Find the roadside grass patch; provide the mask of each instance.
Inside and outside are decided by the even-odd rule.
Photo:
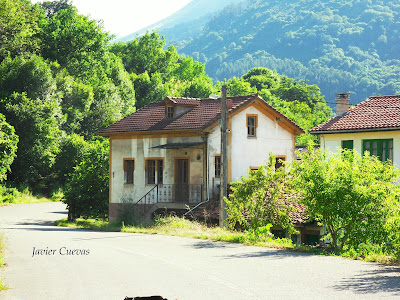
[[[3,206],[15,204],[38,203],[54,201],[59,201],[56,199],[50,199],[43,196],[37,196],[32,194],[27,187],[20,190],[14,187],[9,187],[2,185],[0,185],[0,206]]]
[[[78,219],[74,222],[68,222],[66,218],[55,222],[56,226],[103,231],[150,234],[157,234],[195,238],[199,239],[243,244],[248,245],[280,249],[302,252],[319,255],[332,256],[339,256],[351,259],[382,263],[387,264],[399,264],[400,260],[395,256],[382,253],[364,252],[352,250],[334,251],[332,249],[323,247],[294,244],[290,239],[282,238],[276,238],[268,231],[263,228],[258,231],[237,231],[226,229],[216,226],[211,227],[197,221],[191,221],[182,217],[172,216],[157,217],[151,225],[127,226],[123,223],[113,223],[109,224],[107,220],[87,219]],[[367,250],[372,252],[372,249]]]
[[[73,228],[81,229],[96,230],[100,231],[117,232],[121,231],[122,225],[114,223],[110,224],[107,221],[99,219],[78,219],[74,221],[76,222],[69,222],[67,218],[65,218],[55,222],[56,227],[57,226]]]
[[[3,235],[0,234],[0,268],[1,268],[5,265],[4,258],[4,239]],[[0,278],[0,291],[8,289],[6,286],[4,286],[2,278]]]

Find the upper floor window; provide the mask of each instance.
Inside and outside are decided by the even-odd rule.
[[[373,139],[369,140],[363,140],[363,152],[368,151],[371,153],[369,154],[376,156],[382,161],[390,160],[393,161],[393,139],[379,139],[371,140]]]
[[[175,110],[173,106],[167,106],[166,109],[166,118],[174,118],[174,114]]]
[[[256,131],[258,123],[258,116],[256,115],[247,115],[247,135],[249,137],[256,137]]]
[[[124,179],[124,184],[134,184],[134,170],[135,168],[134,159],[124,159],[123,161]]]

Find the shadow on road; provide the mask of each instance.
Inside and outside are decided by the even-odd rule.
[[[205,249],[210,248],[208,249],[215,248],[230,248],[234,247],[229,244],[221,242],[209,241],[201,241],[190,245],[190,247],[197,249]]]
[[[334,289],[339,290],[347,289],[356,292],[356,293],[367,294],[382,292],[394,293],[396,296],[400,296],[400,268],[396,267],[384,267],[382,266],[379,270],[367,271],[351,277],[344,279],[339,283],[334,286]]]
[[[56,211],[54,212],[50,212],[48,213],[57,214],[63,214],[68,215],[68,211]]]
[[[301,258],[306,258],[314,255],[312,254],[304,253],[291,251],[275,249],[269,249],[260,251],[252,252],[251,252],[236,254],[225,256],[225,259],[247,258],[259,258],[278,259],[282,259],[290,257]]]
[[[26,221],[22,222],[14,223],[15,227],[4,227],[4,229],[22,230],[41,231],[65,231],[80,230],[82,229],[78,229],[63,227],[59,227],[54,225],[54,221],[40,220],[34,220],[30,221]]]

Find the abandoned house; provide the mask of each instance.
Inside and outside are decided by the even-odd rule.
[[[167,97],[159,102],[151,103],[101,131],[100,135],[110,138],[110,170],[109,221],[117,220],[122,212],[134,206],[135,213],[147,218],[159,210],[185,210],[198,204],[219,193],[221,165],[221,131],[219,122],[221,113],[221,98],[206,98],[202,99]],[[282,160],[292,160],[295,156],[295,136],[304,132],[298,125],[272,107],[257,94],[227,97],[227,172],[228,182],[236,181],[250,169],[266,164],[270,152],[277,157],[277,165]]]

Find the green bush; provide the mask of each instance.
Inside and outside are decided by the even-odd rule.
[[[101,218],[105,219],[108,215],[109,187],[109,141],[102,138],[98,138],[91,142],[87,153],[85,154],[81,163],[75,167],[73,172],[68,179],[66,184],[64,201],[67,205],[69,212],[69,219],[70,221],[80,217],[87,218]]]
[[[15,188],[7,187],[3,185],[0,185],[0,204],[5,203],[13,203],[18,198],[23,194],[17,190],[19,189]]]
[[[296,233],[290,218],[290,212],[295,209],[288,203],[291,201],[287,194],[286,185],[287,187],[287,173],[284,168],[280,168],[274,171],[275,157],[270,153],[269,161],[267,166],[261,166],[255,171],[249,170],[248,177],[241,176],[241,179],[231,185],[232,194],[229,195],[229,199],[225,199],[227,207],[228,220],[228,224],[231,229],[240,227],[246,230],[251,229],[255,231],[269,224],[280,227],[290,233]]]

